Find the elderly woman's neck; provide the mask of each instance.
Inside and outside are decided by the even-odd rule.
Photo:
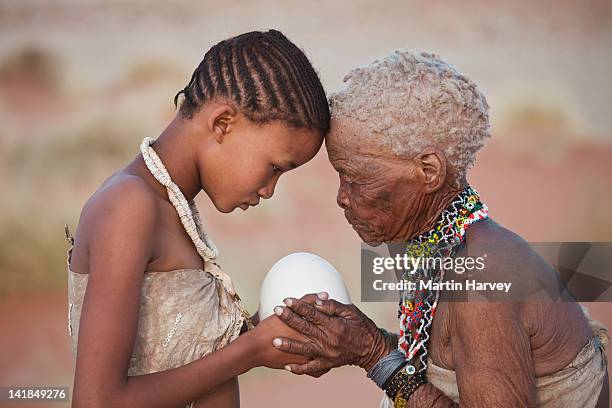
[[[425,195],[418,200],[416,211],[416,217],[409,217],[403,228],[401,241],[405,242],[414,238],[434,228],[444,210],[448,208],[452,202],[468,185],[466,180],[462,179],[459,183],[447,183],[442,188],[431,194]]]

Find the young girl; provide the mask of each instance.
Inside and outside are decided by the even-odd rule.
[[[319,149],[329,126],[329,112],[325,92],[307,57],[279,31],[251,32],[220,42],[208,51],[187,85],[174,99],[184,96],[177,115],[157,139],[144,138],[140,153],[131,163],[105,181],[83,207],[75,239],[66,228],[71,247],[68,258],[69,290],[69,331],[76,360],[73,407],[238,407],[239,403],[237,376],[259,365],[279,369],[290,363],[305,363],[304,358],[276,350],[271,340],[282,335],[300,337],[274,316],[263,320],[257,327],[239,336],[251,323],[230,280],[216,262],[218,251],[205,232],[193,200],[203,189],[217,209],[224,213],[257,205],[261,198],[271,198],[280,175],[311,160]]]

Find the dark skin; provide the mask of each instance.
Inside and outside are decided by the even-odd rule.
[[[535,377],[551,374],[566,366],[592,337],[592,332],[578,305],[573,302],[550,302],[556,287],[555,272],[518,236],[489,219],[470,226],[465,246],[456,256],[476,256],[488,253],[486,268],[478,275],[470,275],[470,279],[512,282],[523,293],[532,294],[527,302],[449,302],[450,298],[442,299],[436,312],[428,352],[434,364],[456,372],[462,407],[506,406],[511,407],[536,407]],[[337,202],[360,237],[371,245],[408,240],[432,228],[439,215],[466,184],[465,179],[459,180],[459,188],[450,180],[453,173],[441,151],[433,147],[425,149],[416,156],[402,158],[373,144],[364,126],[349,119],[335,120],[326,141],[330,161],[341,176]],[[344,305],[323,296],[313,302],[310,296],[302,299],[288,299],[277,309],[280,319],[307,337],[307,342],[283,338],[274,341],[282,351],[302,354],[312,359],[306,364],[292,364],[286,368],[296,374],[319,376],[332,368],[348,364],[356,365],[367,371],[381,358],[389,353],[395,346],[378,331],[375,324],[354,305]],[[452,407],[459,406],[431,384],[425,384],[417,389],[408,402],[409,407]],[[597,407],[608,407],[608,380],[606,376]],[[463,278],[455,274],[452,279],[459,281]]]
[[[81,214],[70,266],[74,272],[89,274],[79,333],[73,400],[73,407],[176,407],[197,400],[196,407],[240,406],[237,376],[257,366],[281,368],[290,363],[305,363],[307,358],[280,351],[272,346],[272,339],[279,335],[302,338],[273,315],[222,349],[184,366],[152,374],[131,377],[127,376],[137,325],[140,291],[145,271],[173,271],[184,268],[203,269],[202,260],[181,224],[163,186],[156,181],[145,166],[142,156],[138,155],[129,165],[105,181],[87,202]],[[279,122],[258,125],[251,122],[231,105],[222,101],[207,102],[191,120],[176,117],[153,145],[174,181],[190,201],[203,189],[219,211],[227,212],[257,204],[260,198],[271,198],[280,175],[311,160],[322,145],[323,136],[311,130],[290,128]]]

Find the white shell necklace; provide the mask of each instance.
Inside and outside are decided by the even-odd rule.
[[[240,298],[235,291],[230,277],[222,271],[215,261],[218,256],[219,252],[217,248],[205,231],[202,224],[200,216],[194,201],[188,202],[178,186],[172,180],[166,168],[152,146],[155,141],[153,138],[145,137],[140,147],[145,164],[156,180],[166,188],[170,200],[177,212],[184,228],[195,246],[197,251],[205,263],[209,262],[211,267],[209,273],[219,280],[233,299],[239,302]]]

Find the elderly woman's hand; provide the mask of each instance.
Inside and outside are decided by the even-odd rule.
[[[301,354],[312,359],[304,365],[290,364],[285,368],[296,374],[305,374],[318,377],[333,368],[345,365],[358,365],[367,371],[382,357],[390,352],[392,347],[383,334],[374,323],[355,306],[342,304],[332,299],[328,300],[328,295],[323,292],[317,297],[306,295],[300,299],[290,298],[285,299],[286,307],[277,306],[274,311],[282,321],[306,337],[307,341],[300,341],[280,337],[274,339],[273,345],[283,351],[295,354]]]

